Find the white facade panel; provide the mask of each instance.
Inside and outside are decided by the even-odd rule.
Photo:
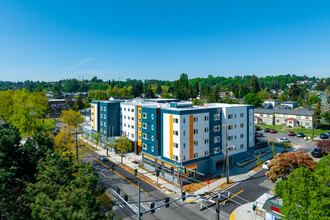
[[[132,141],[137,141],[137,107],[134,105],[129,104],[121,103],[121,116],[120,114],[121,120],[121,133],[125,135]]]

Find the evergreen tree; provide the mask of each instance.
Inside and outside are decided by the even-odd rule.
[[[251,78],[250,82],[251,90],[252,93],[256,94],[260,91],[260,87],[258,81],[258,79],[254,74]]]

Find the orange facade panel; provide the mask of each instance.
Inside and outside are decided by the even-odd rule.
[[[97,105],[93,104],[93,129],[96,130],[95,125],[95,117],[96,113],[95,110],[96,112],[95,108],[96,110],[95,106]]]
[[[189,159],[193,159],[194,155],[193,146],[194,148],[193,137],[193,128],[194,130],[193,123],[193,115],[189,115]]]
[[[139,147],[140,148],[142,144],[142,125],[141,120],[142,122],[142,116],[141,111],[142,113],[142,108],[141,106],[137,106],[137,129],[138,139],[137,143]]]

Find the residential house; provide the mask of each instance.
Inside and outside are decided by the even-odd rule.
[[[287,100],[289,101],[282,102],[281,104],[282,106],[286,106],[292,109],[296,108],[297,106],[298,108],[298,102]]]

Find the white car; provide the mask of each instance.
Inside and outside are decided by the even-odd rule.
[[[280,143],[286,143],[290,142],[288,138],[286,137],[280,137],[282,138],[277,138],[277,141]]]
[[[262,170],[263,169],[269,170],[268,165],[270,161],[271,160],[267,160],[262,166]]]
[[[107,157],[103,155],[99,155],[98,158],[100,161],[106,161],[107,159]]]

